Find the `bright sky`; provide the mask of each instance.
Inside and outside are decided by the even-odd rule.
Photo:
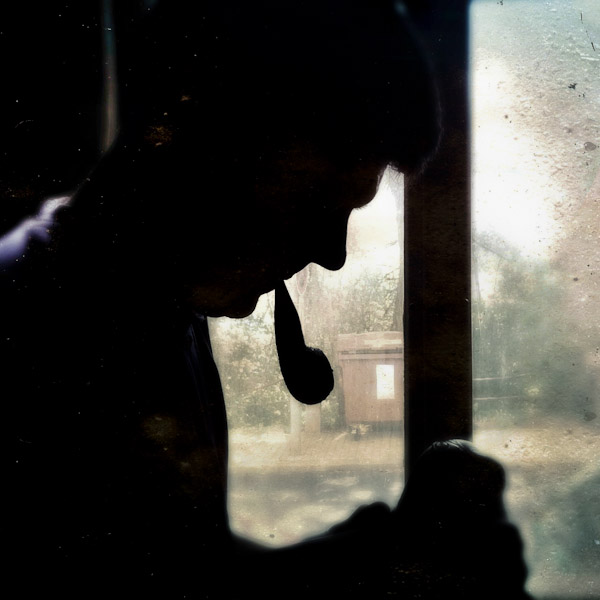
[[[545,259],[561,234],[564,218],[574,218],[594,170],[600,141],[597,115],[600,108],[600,48],[596,44],[600,27],[600,3],[596,0],[549,0],[542,2],[496,2],[491,0],[474,2],[471,9],[472,36],[471,47],[473,166],[473,218],[475,232],[493,232],[520,250],[527,259]]]
[[[512,125],[511,117],[517,111],[513,77],[500,60],[494,61],[488,57],[483,61],[474,63],[473,76],[472,134],[473,138],[473,218],[475,232],[496,232],[509,243],[521,249],[524,255],[532,257],[545,257],[558,232],[551,210],[555,203],[564,200],[564,193],[556,179],[551,176],[552,165],[533,139],[524,131]]]
[[[376,196],[370,203],[361,209],[354,211],[351,215],[348,228],[349,252],[361,253],[363,261],[371,261],[373,265],[395,267],[398,262],[398,222],[396,214],[398,206],[402,207],[403,189],[403,177],[387,169],[383,176]],[[353,257],[349,256],[350,263]]]

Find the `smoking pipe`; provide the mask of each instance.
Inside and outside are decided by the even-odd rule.
[[[308,347],[305,343],[299,316],[283,281],[275,289],[275,327],[276,343],[281,372],[287,387],[294,398],[303,403],[311,405],[322,402],[330,393],[334,385],[333,371],[327,357],[320,349]]]

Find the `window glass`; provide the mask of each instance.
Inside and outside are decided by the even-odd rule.
[[[222,378],[230,428],[229,503],[231,526],[236,532],[264,544],[275,546],[292,543],[323,531],[349,516],[358,506],[380,500],[395,506],[401,491],[403,466],[402,401],[402,245],[403,177],[386,170],[374,201],[351,214],[348,231],[348,258],[343,269],[334,273],[312,264],[286,282],[299,313],[308,346],[320,347],[329,357],[337,380],[331,396],[318,407],[303,406],[291,397],[282,380],[276,353],[273,320],[274,294],[263,295],[254,314],[245,319],[213,319],[210,324],[214,352]]]
[[[473,314],[475,442],[481,449],[499,458],[508,470],[507,499],[511,516],[523,533],[530,572],[529,588],[536,597],[600,597],[600,340],[600,4],[595,0],[514,1],[478,0],[472,3],[471,74],[473,157]]]

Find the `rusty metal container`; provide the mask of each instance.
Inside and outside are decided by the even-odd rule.
[[[397,422],[402,421],[404,392],[403,387],[404,354],[402,332],[370,332],[358,334],[340,334],[337,340],[337,358],[341,373],[346,423],[350,426],[365,423]]]

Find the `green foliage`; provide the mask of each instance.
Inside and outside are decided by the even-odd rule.
[[[488,235],[477,238],[474,256],[475,273],[487,278],[485,287],[475,278],[473,298],[474,395],[477,420],[491,419],[494,423],[527,424],[552,415],[587,420],[594,419],[594,401],[597,391],[596,380],[589,368],[589,344],[585,331],[569,309],[569,299],[561,284],[563,275],[551,263],[526,259],[498,238]],[[272,318],[272,298],[251,316],[243,320],[223,320],[216,329],[213,339],[222,377],[231,426],[289,426],[289,407],[291,399],[279,372]],[[336,342],[338,334],[394,330],[396,326],[402,293],[398,272],[387,273],[357,268],[335,275],[311,265],[308,281],[300,296],[303,327],[307,343],[323,349],[335,366],[336,360]],[[327,430],[344,427],[343,394],[337,383],[332,393],[322,406],[322,427]]]
[[[596,391],[596,382],[587,363],[585,337],[581,327],[569,314],[568,298],[560,284],[561,274],[547,262],[536,262],[524,259],[514,250],[489,235],[476,243],[474,260],[481,273],[491,276],[493,283],[483,294],[477,282],[473,287],[475,291],[473,302],[473,356],[475,409],[479,418],[506,418],[517,424],[551,414],[587,419],[593,414],[592,407]]]
[[[226,402],[230,427],[279,425],[286,426],[289,422],[289,395],[280,375],[272,324],[267,317],[273,313],[268,309],[242,320],[223,319],[211,324],[213,349],[220,373]]]

